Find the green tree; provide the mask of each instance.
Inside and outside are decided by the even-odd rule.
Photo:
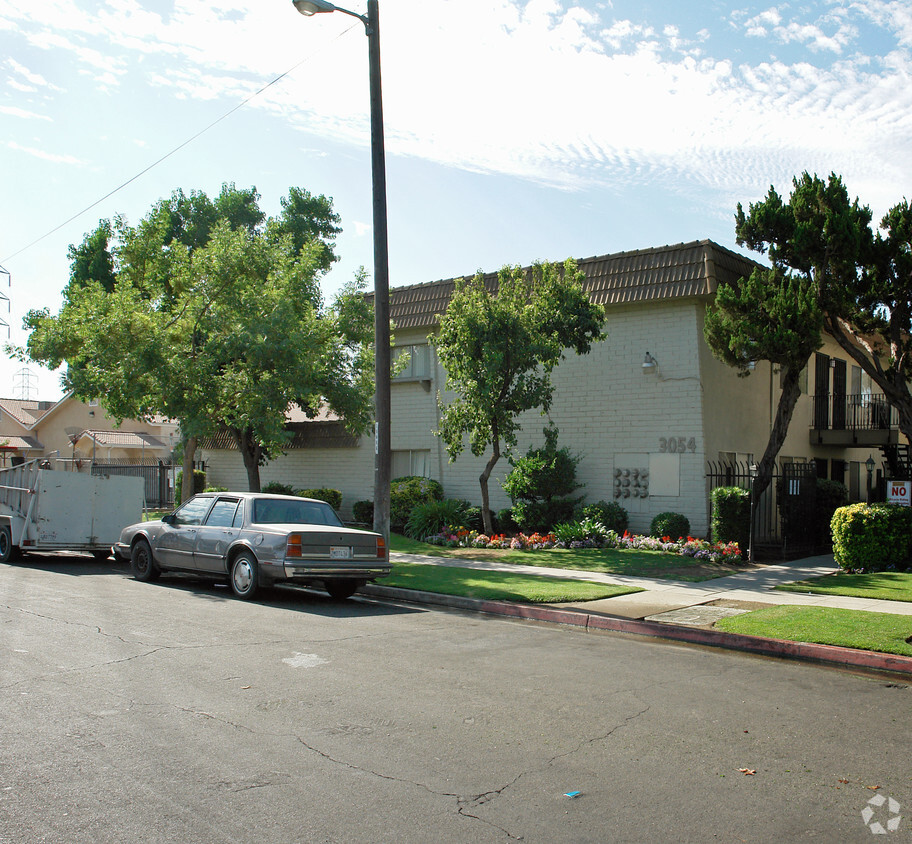
[[[109,246],[114,231],[111,221],[101,219],[96,229],[86,235],[80,245],[69,245],[66,255],[70,261],[70,286],[80,286],[92,281],[98,281],[107,292],[113,291],[115,280],[113,260]]]
[[[826,328],[850,357],[864,369],[898,412],[900,429],[908,440],[912,443],[912,395],[909,384],[912,373],[912,208],[906,199],[891,208],[882,218],[872,246],[863,261],[863,271],[857,276],[840,306],[827,311]]]
[[[736,242],[768,256],[772,267],[755,269],[749,278],[740,280],[736,286],[720,285],[714,303],[708,308],[704,325],[705,340],[718,358],[739,370],[739,375],[750,375],[750,362],[765,359],[781,370],[782,389],[767,445],[758,466],[751,509],[768,486],[775,461],[786,435],[800,391],[799,378],[812,353],[820,347],[828,309],[846,309],[847,293],[855,287],[870,243],[870,212],[849,199],[841,179],[832,173],[826,181],[806,173],[795,179],[788,203],[771,187],[764,201],[750,205],[747,215],[739,202],[736,217]]]
[[[501,456],[502,446],[509,450],[516,446],[519,414],[537,407],[547,414],[553,398],[552,372],[569,348],[581,355],[588,353],[593,342],[605,339],[601,327],[605,315],[602,307],[591,303],[582,286],[583,275],[572,260],[562,265],[539,263],[525,271],[518,267],[504,267],[499,274],[496,292],[487,290],[481,272],[474,279],[458,281],[437,335],[432,340],[447,374],[447,387],[457,395],[448,404],[438,395],[441,414],[439,431],[452,461],[462,452],[466,435],[473,455],[482,456],[490,445],[492,451],[479,478],[484,526],[489,534],[493,529],[488,487],[491,472]]]
[[[31,358],[54,367],[66,362],[65,385],[81,397],[101,397],[115,419],[159,413],[178,419],[187,441],[222,428],[230,432],[244,460],[250,490],[258,489],[260,463],[278,454],[286,442],[285,413],[292,402],[312,414],[326,403],[341,416],[352,432],[362,433],[371,421],[372,367],[372,314],[363,293],[364,276],[355,279],[328,308],[322,304],[318,281],[326,265],[326,244],[317,238],[295,244],[292,234],[279,231],[284,220],[265,220],[256,206],[256,191],[239,191],[228,185],[214,204],[204,194],[175,192],[170,200],[158,203],[135,229],[121,225],[115,257],[117,272],[113,291],[94,281],[69,289],[61,313],[33,312],[24,320],[30,332],[27,351]]]

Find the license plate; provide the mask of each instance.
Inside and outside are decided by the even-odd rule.
[[[352,559],[352,550],[350,546],[330,546],[330,559]]]

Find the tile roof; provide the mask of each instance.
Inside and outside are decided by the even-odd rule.
[[[136,432],[101,430],[88,430],[83,432],[77,440],[86,437],[92,440],[98,445],[106,447],[139,448],[168,449],[168,445],[158,438],[143,432]]]
[[[56,404],[52,402],[0,398],[0,410],[4,411],[23,426],[31,426]]]
[[[43,451],[44,447],[38,440],[32,437],[10,436],[4,436],[0,435],[0,450],[20,450],[24,451],[31,450],[36,450]]]
[[[327,421],[310,420],[288,422],[285,427],[288,432],[292,434],[292,440],[284,447],[288,449],[321,448],[353,448],[359,444],[359,437],[350,434],[340,421]],[[214,435],[200,438],[197,444],[200,449],[225,449],[234,450],[237,446],[231,434],[226,430],[222,430]]]
[[[628,303],[712,295],[720,283],[732,283],[749,274],[758,264],[709,240],[679,244],[592,257],[577,261],[578,267],[586,276],[583,286],[595,303],[608,306]],[[454,279],[390,289],[390,311],[393,322],[399,328],[429,327],[435,324],[437,315],[445,311],[455,285]],[[496,289],[497,273],[489,273],[484,276],[485,286],[490,290]]]

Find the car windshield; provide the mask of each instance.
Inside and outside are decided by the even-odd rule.
[[[262,524],[300,524],[323,525],[338,527],[342,524],[335,512],[328,504],[322,502],[302,500],[298,501],[283,499],[256,499],[254,503],[252,522]]]

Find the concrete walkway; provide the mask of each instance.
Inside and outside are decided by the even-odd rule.
[[[812,557],[785,564],[767,566],[702,582],[687,582],[604,574],[593,572],[408,554],[392,553],[391,561],[414,562],[488,570],[506,571],[621,585],[642,588],[643,592],[595,601],[555,605],[564,608],[573,607],[592,612],[628,618],[653,618],[665,612],[704,605],[719,601],[731,601],[828,607],[879,612],[912,616],[912,603],[783,591],[774,589],[779,585],[822,576],[839,570],[832,555]]]

